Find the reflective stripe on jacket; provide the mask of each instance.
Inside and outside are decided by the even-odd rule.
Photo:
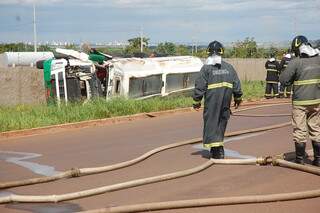
[[[240,82],[236,72],[232,66],[225,62],[223,60],[221,65],[204,65],[201,70],[199,76],[195,82],[195,87],[194,91],[193,98],[195,102],[201,102],[202,98],[204,98],[204,108],[203,117],[204,123],[203,136],[203,140],[204,146],[208,148],[223,145],[224,135],[228,120],[230,116],[230,107],[232,96],[236,99],[241,99],[242,94]]]
[[[267,83],[270,82],[277,82],[275,83],[279,82],[279,68],[280,66],[278,62],[276,61],[270,61],[268,60],[265,65],[266,71],[267,69],[267,74],[266,79]]]
[[[286,86],[293,85],[293,97],[292,97],[294,105],[309,105],[320,104],[320,56],[314,56],[316,57],[302,58],[296,58],[291,61],[290,62],[285,70],[280,77],[280,82]]]

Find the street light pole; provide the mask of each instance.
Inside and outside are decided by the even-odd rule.
[[[37,40],[36,25],[36,9],[35,2],[34,0],[33,7],[33,22],[34,38],[34,52],[37,52]]]

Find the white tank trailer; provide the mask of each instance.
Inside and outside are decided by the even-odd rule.
[[[54,57],[53,53],[51,52],[6,52],[1,54],[0,55],[0,67],[7,67],[26,66],[35,67],[37,61],[49,59]]]

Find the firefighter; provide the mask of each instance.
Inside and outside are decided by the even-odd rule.
[[[287,66],[289,62],[292,58],[291,52],[292,51],[288,50],[287,54],[284,55],[280,63],[280,74],[284,71]],[[291,85],[286,87],[282,84],[280,84],[280,88],[279,95],[281,98],[286,97],[286,98],[290,98],[292,93],[292,87]]]
[[[293,85],[293,94],[292,98],[293,102],[292,113],[293,137],[295,144],[296,162],[300,164],[304,164],[305,154],[305,150],[308,134],[312,143],[314,154],[313,164],[316,166],[320,166],[320,60],[319,51],[313,48],[309,43],[306,37],[301,35],[294,38],[292,42],[292,50],[297,57],[290,61],[287,67],[281,75],[280,78],[280,82],[285,86]]]
[[[279,70],[280,66],[278,62],[275,58],[273,54],[271,54],[271,58],[267,60],[266,64],[265,62],[265,67],[267,71],[266,82],[265,98],[266,97],[268,99],[276,97],[279,97],[278,89],[279,79]]]
[[[242,101],[242,94],[240,81],[235,70],[232,65],[229,64],[222,60],[222,56],[224,52],[224,48],[221,43],[217,41],[213,41],[209,45],[207,49],[209,56],[206,61],[205,65],[201,68],[199,77],[195,80],[195,88],[193,96],[194,102],[193,106],[197,111],[201,106],[201,101],[204,96],[204,107],[203,118],[204,122],[203,137],[203,143],[205,148],[210,148],[211,157],[217,159],[224,159],[224,135],[229,117],[231,113],[230,108],[232,97],[234,97],[234,104],[237,109]]]

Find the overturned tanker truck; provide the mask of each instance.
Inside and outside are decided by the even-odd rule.
[[[174,93],[184,92],[193,89],[195,81],[203,64],[199,58],[190,56],[166,57],[144,58],[112,58],[112,56],[93,50],[88,54],[83,53],[72,50],[60,49],[56,49],[55,58],[37,62],[37,67],[44,70],[44,78],[47,91],[47,98],[51,97],[56,99],[60,102],[61,100],[68,101],[88,100],[94,97],[102,97],[107,99],[117,96],[140,99],[156,96],[165,96]]]

